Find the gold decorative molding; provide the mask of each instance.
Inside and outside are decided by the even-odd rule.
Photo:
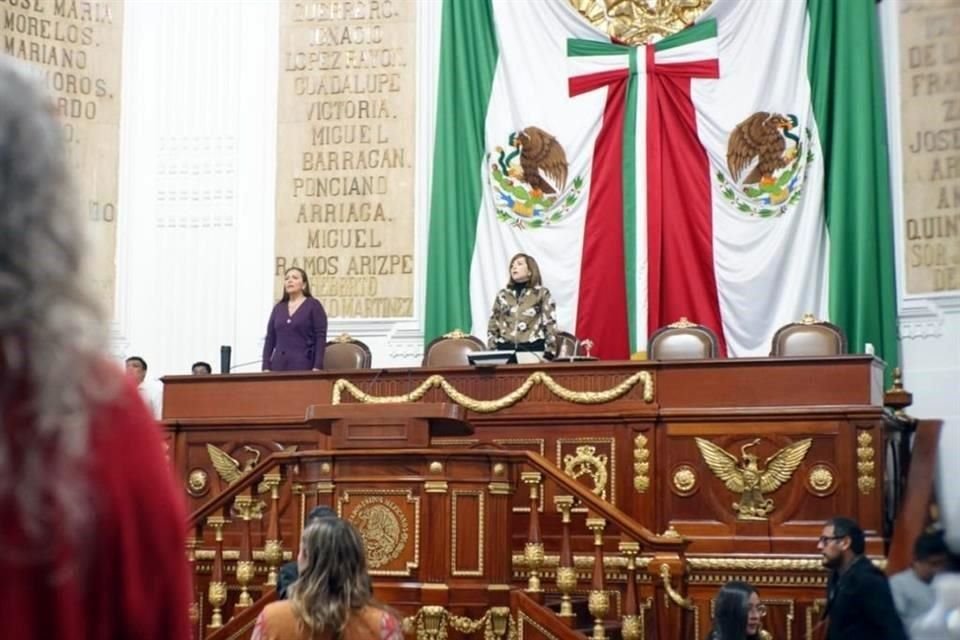
[[[420,608],[414,615],[403,618],[401,622],[405,635],[414,634],[417,640],[445,640],[448,636],[447,627],[452,628],[460,634],[471,635],[482,631],[484,640],[519,640],[517,625],[510,617],[509,607],[491,607],[478,619],[454,615],[442,606],[436,605],[428,605]]]
[[[747,451],[758,444],[762,439],[757,438],[741,446],[741,460],[707,439],[696,437],[694,439],[705,463],[730,491],[740,494],[740,500],[732,505],[738,520],[765,521],[774,508],[773,500],[762,495],[774,491],[787,482],[804,459],[812,444],[812,438],[807,438],[787,445],[765,460],[764,469],[760,469],[758,463],[760,457]]]
[[[858,476],[857,483],[861,494],[866,495],[870,494],[876,486],[876,481],[874,477],[875,464],[874,459],[875,453],[873,445],[873,437],[869,431],[860,431],[857,436],[857,468]]]
[[[834,476],[830,468],[822,464],[818,464],[811,468],[808,475],[808,484],[815,493],[823,494],[829,492],[834,484]]]
[[[692,571],[755,571],[826,572],[820,559],[815,557],[803,558],[767,558],[745,557],[705,557],[687,556],[687,563]]]
[[[408,489],[360,489],[343,492],[339,498],[337,512],[343,518],[344,505],[349,503],[353,496],[367,496],[354,508],[346,519],[357,528],[364,542],[370,574],[388,576],[410,576],[413,569],[419,567],[420,537],[420,497],[415,495]],[[394,501],[387,499],[388,496],[400,496],[413,506],[412,518],[414,534],[412,559],[405,562],[405,570],[389,570],[380,568],[396,560],[406,548],[409,538],[410,523],[405,513]]]
[[[471,337],[470,334],[464,332],[458,328],[447,333],[443,334],[443,338],[450,339],[462,339],[466,338]]]
[[[337,380],[334,384],[331,404],[336,405],[341,403],[342,392],[346,391],[356,400],[362,403],[377,404],[388,404],[416,402],[423,398],[430,389],[438,387],[455,403],[477,413],[492,413],[514,405],[525,397],[534,386],[543,385],[555,395],[565,401],[577,404],[603,404],[620,398],[638,384],[643,384],[643,400],[648,403],[653,402],[654,394],[653,377],[645,371],[635,373],[613,387],[602,391],[574,391],[559,384],[549,375],[541,371],[533,373],[515,390],[495,400],[479,400],[466,395],[457,389],[441,375],[436,374],[429,377],[414,390],[406,394],[395,396],[375,396],[365,392],[348,380],[343,378]]]
[[[596,446],[584,445],[576,448],[575,455],[567,454],[563,459],[563,472],[575,480],[586,474],[593,482],[592,492],[602,498],[606,499],[607,472],[608,458],[605,454],[596,454]]]
[[[334,342],[339,343],[350,343],[354,341],[348,332],[343,332],[337,336],[334,340]]]
[[[579,453],[583,445],[609,445],[609,456],[602,456],[607,458],[603,464],[604,471],[601,478],[593,477],[594,483],[593,492],[611,504],[616,506],[616,442],[614,437],[576,437],[574,438],[558,438],[556,442],[556,466],[566,469],[566,459],[572,456],[563,456],[564,445],[575,445],[575,450]],[[572,513],[583,513],[588,510],[584,507],[573,507]],[[603,484],[596,484],[599,479],[603,479]],[[606,489],[608,485],[610,489],[608,497]],[[598,486],[602,488],[601,492],[596,491]],[[565,462],[560,462],[562,457]],[[595,447],[590,447],[594,450],[595,455]],[[609,482],[606,481],[609,475]],[[566,475],[571,475],[568,471]]]
[[[627,565],[627,559],[624,555],[604,553],[603,564],[605,571],[616,572],[625,572]],[[578,573],[589,572],[594,564],[594,555],[578,555],[574,554],[573,558],[574,566]],[[514,572],[526,571],[527,567],[526,559],[523,554],[512,554],[512,567]],[[544,556],[543,562],[540,566],[541,569],[556,569],[559,565],[559,555],[549,554]],[[634,558],[638,571],[644,571],[652,561],[652,557],[647,556]],[[645,577],[638,574],[638,582]]]
[[[636,435],[634,439],[634,449],[633,453],[634,461],[634,488],[639,493],[644,493],[649,489],[650,481],[650,452],[648,448],[648,438],[642,433]]]
[[[817,599],[811,604],[806,607],[805,616],[805,640],[814,640],[814,635],[815,625],[813,618],[815,615],[819,617],[819,615],[826,604],[826,599]]]
[[[677,467],[674,472],[672,478],[672,482],[676,492],[682,495],[689,495],[696,489],[697,483],[697,476],[696,471],[691,465],[682,464]]]
[[[687,317],[681,316],[679,320],[675,322],[669,324],[668,327],[673,328],[688,328],[697,327],[696,323],[689,321]]]
[[[451,575],[456,576],[471,576],[475,577],[484,576],[485,535],[485,496],[483,490],[463,490],[457,489],[452,492],[451,499],[451,524],[450,529],[451,545]],[[477,534],[477,569],[459,569],[457,563],[457,555],[459,534],[458,521],[458,499],[465,496],[477,498],[478,519]]]
[[[689,26],[710,6],[713,0],[570,0],[570,4],[588,21],[595,27],[615,40],[632,45],[652,44]]]
[[[672,584],[672,574],[670,566],[664,562],[659,568],[660,577],[665,591],[665,606],[669,608],[669,602],[671,601],[678,606],[687,610],[695,610],[696,606],[691,599],[685,597],[676,590]]]

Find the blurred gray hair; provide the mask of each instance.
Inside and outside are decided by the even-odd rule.
[[[62,133],[50,95],[14,59],[0,55],[0,502],[13,506],[15,511],[4,515],[20,525],[30,543],[42,543],[53,530],[62,530],[70,539],[89,530],[91,503],[84,467],[88,446],[91,416],[96,403],[109,397],[120,386],[110,383],[104,358],[106,329],[105,314],[93,292],[86,260],[85,227],[70,176]]]

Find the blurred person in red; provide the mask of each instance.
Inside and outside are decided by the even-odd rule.
[[[84,230],[66,161],[67,155],[51,99],[14,59],[0,55],[0,514],[0,636],[22,640],[96,640],[100,639],[177,640],[189,638],[189,576],[184,552],[185,512],[164,455],[160,432],[132,383],[105,355],[107,320],[91,289],[92,278],[85,261]]]

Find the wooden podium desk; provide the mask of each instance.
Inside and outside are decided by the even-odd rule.
[[[307,406],[332,404],[337,380],[348,379],[356,393],[340,389],[341,403],[358,403],[356,396],[408,396],[434,375],[467,398],[466,420],[475,427],[473,435],[433,438],[432,446],[450,448],[489,446],[537,451],[651,530],[662,533],[671,525],[692,541],[690,553],[814,554],[823,520],[839,514],[855,517],[868,532],[868,553],[883,556],[884,476],[889,461],[883,417],[883,363],[870,356],[855,355],[823,358],[754,358],[664,362],[642,361],[606,361],[503,366],[494,368],[397,368],[350,371],[164,377],[163,415],[176,472],[182,479],[193,511],[227,486],[214,467],[208,443],[227,453],[242,467],[250,467],[267,454],[295,446],[300,450],[332,448],[330,438],[304,421]],[[761,472],[776,453],[800,442],[807,452],[782,486],[759,497],[773,508],[758,519],[740,519],[733,504],[742,500],[709,467],[695,437],[711,442],[746,465],[752,455]],[[543,497],[544,530],[549,534],[558,527],[550,486]],[[417,402],[455,402],[438,386],[423,392]],[[520,397],[510,406],[487,411],[512,393]],[[516,509],[526,504],[522,490],[515,497]],[[594,403],[603,394],[618,396]],[[590,545],[584,528],[583,544]]]

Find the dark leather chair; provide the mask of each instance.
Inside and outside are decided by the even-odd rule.
[[[564,331],[556,333],[557,347],[556,359],[560,359],[583,355],[583,346],[578,340],[574,334]]]
[[[464,333],[458,329],[432,340],[426,347],[422,367],[436,367],[469,366],[467,357],[470,353],[487,350],[483,341],[471,335]]]
[[[324,369],[333,371],[362,369],[369,368],[372,362],[372,355],[368,346],[364,343],[353,338],[348,333],[343,333],[335,339],[326,343],[324,359]]]
[[[782,326],[773,336],[770,355],[776,357],[809,356],[826,356],[843,354],[847,352],[847,343],[845,334],[839,326],[823,321],[819,321],[811,314],[805,314],[801,322],[795,322]]]
[[[680,320],[657,330],[648,340],[647,353],[650,360],[666,360],[705,359],[716,358],[718,353],[718,341],[714,332],[705,326],[691,322],[682,316]]]

